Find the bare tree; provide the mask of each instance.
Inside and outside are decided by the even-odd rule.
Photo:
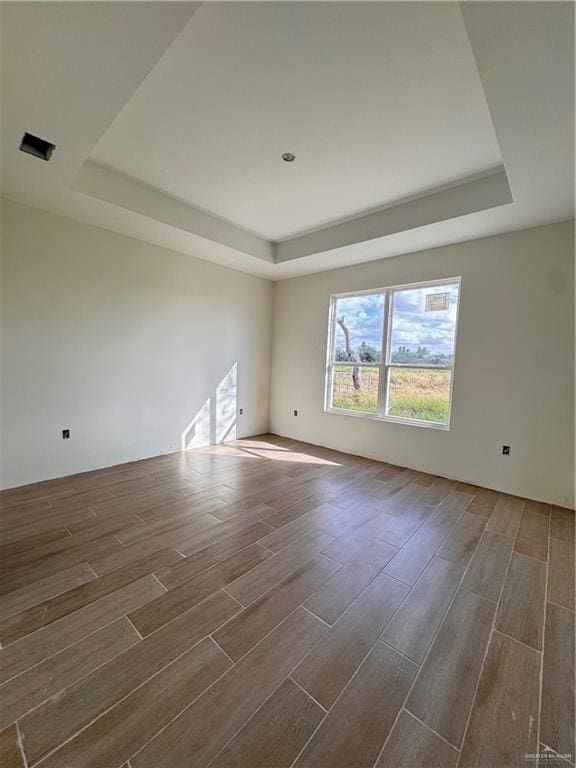
[[[345,337],[346,354],[351,362],[360,362],[360,357],[358,352],[353,352],[350,339],[350,331],[346,325],[344,315],[341,318],[337,318],[337,323],[341,327]],[[356,390],[362,390],[361,368],[358,366],[354,366],[352,370],[352,376],[354,388]]]

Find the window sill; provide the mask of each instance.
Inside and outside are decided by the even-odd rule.
[[[323,409],[327,413],[334,414],[379,421],[386,422],[415,427],[422,427],[428,429],[433,429],[443,431],[450,431],[450,424],[443,424],[425,421],[414,420],[400,417],[384,416],[330,407]]]

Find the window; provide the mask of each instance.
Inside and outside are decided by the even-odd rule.
[[[350,413],[443,428],[449,427],[460,279],[446,281],[390,288],[356,294],[332,296],[331,303],[329,345],[327,369],[326,410]]]

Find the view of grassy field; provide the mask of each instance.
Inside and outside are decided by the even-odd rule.
[[[352,378],[352,366],[340,365],[335,367],[334,372],[333,392],[332,403],[333,407],[357,411],[365,413],[376,413],[379,378],[379,372],[377,368],[361,368],[362,386],[361,390],[354,390]]]
[[[390,370],[387,415],[446,424],[448,419],[450,384],[450,371],[425,369],[395,368]],[[379,376],[378,368],[362,368],[362,389],[354,390],[352,378],[352,367],[345,365],[335,366],[332,403],[333,407],[367,413],[376,413]]]

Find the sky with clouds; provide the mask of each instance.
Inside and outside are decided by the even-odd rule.
[[[419,346],[425,346],[433,353],[451,354],[453,350],[456,315],[459,286],[454,284],[445,286],[436,286],[398,291],[394,292],[393,318],[391,333],[392,352],[402,345],[414,350]],[[337,318],[344,316],[346,324],[350,330],[353,349],[357,350],[363,341],[381,350],[384,299],[382,293],[369,295],[339,298],[337,302],[336,313]],[[425,311],[425,296],[431,293],[449,293],[449,306],[448,310]],[[341,327],[336,325],[336,347],[344,349],[345,341]]]

